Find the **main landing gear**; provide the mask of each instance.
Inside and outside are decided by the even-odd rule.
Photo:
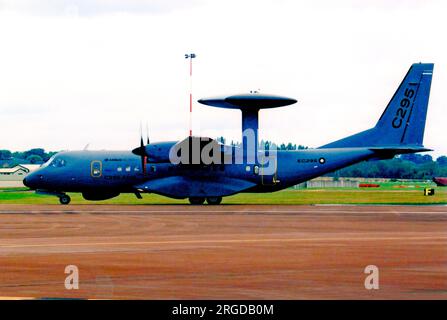
[[[205,198],[203,197],[190,197],[189,200],[190,204],[195,205],[200,205],[204,204],[205,200]]]
[[[206,197],[208,198],[202,197],[191,197],[190,196],[189,201],[192,205],[200,205],[204,204],[206,198],[206,202],[210,205],[217,205],[221,203],[222,199],[222,197]]]
[[[59,195],[59,200],[62,205],[68,205],[70,203],[71,199],[68,195],[64,194],[60,196]]]
[[[222,199],[222,197],[207,197],[207,199],[206,199],[208,204],[211,205],[217,205],[221,203]]]

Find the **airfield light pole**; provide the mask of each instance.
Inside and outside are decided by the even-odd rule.
[[[185,54],[185,59],[189,59],[190,69],[190,92],[189,97],[190,103],[189,122],[189,135],[191,138],[192,134],[192,59],[195,58],[196,58],[196,54],[192,53],[188,54]]]

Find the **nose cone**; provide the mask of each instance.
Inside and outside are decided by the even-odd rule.
[[[34,173],[29,173],[23,180],[23,184],[27,187],[31,189],[36,189],[36,174]]]

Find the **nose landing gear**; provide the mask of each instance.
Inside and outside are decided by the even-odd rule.
[[[71,199],[68,195],[64,194],[60,196],[59,195],[59,200],[62,205],[68,205],[70,203]]]
[[[59,202],[64,205],[68,205],[70,203],[71,199],[68,195],[62,192],[58,191],[51,191],[38,189],[37,191],[36,189],[36,194],[47,195],[56,196],[59,198]]]

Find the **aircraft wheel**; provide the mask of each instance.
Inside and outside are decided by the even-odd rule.
[[[211,205],[217,205],[221,203],[222,199],[222,197],[207,197],[206,199],[208,204]]]
[[[203,197],[191,197],[190,196],[189,201],[192,205],[201,205],[205,202],[205,198]]]
[[[59,199],[60,203],[64,205],[68,205],[70,203],[71,199],[68,195],[63,195],[59,197]]]

